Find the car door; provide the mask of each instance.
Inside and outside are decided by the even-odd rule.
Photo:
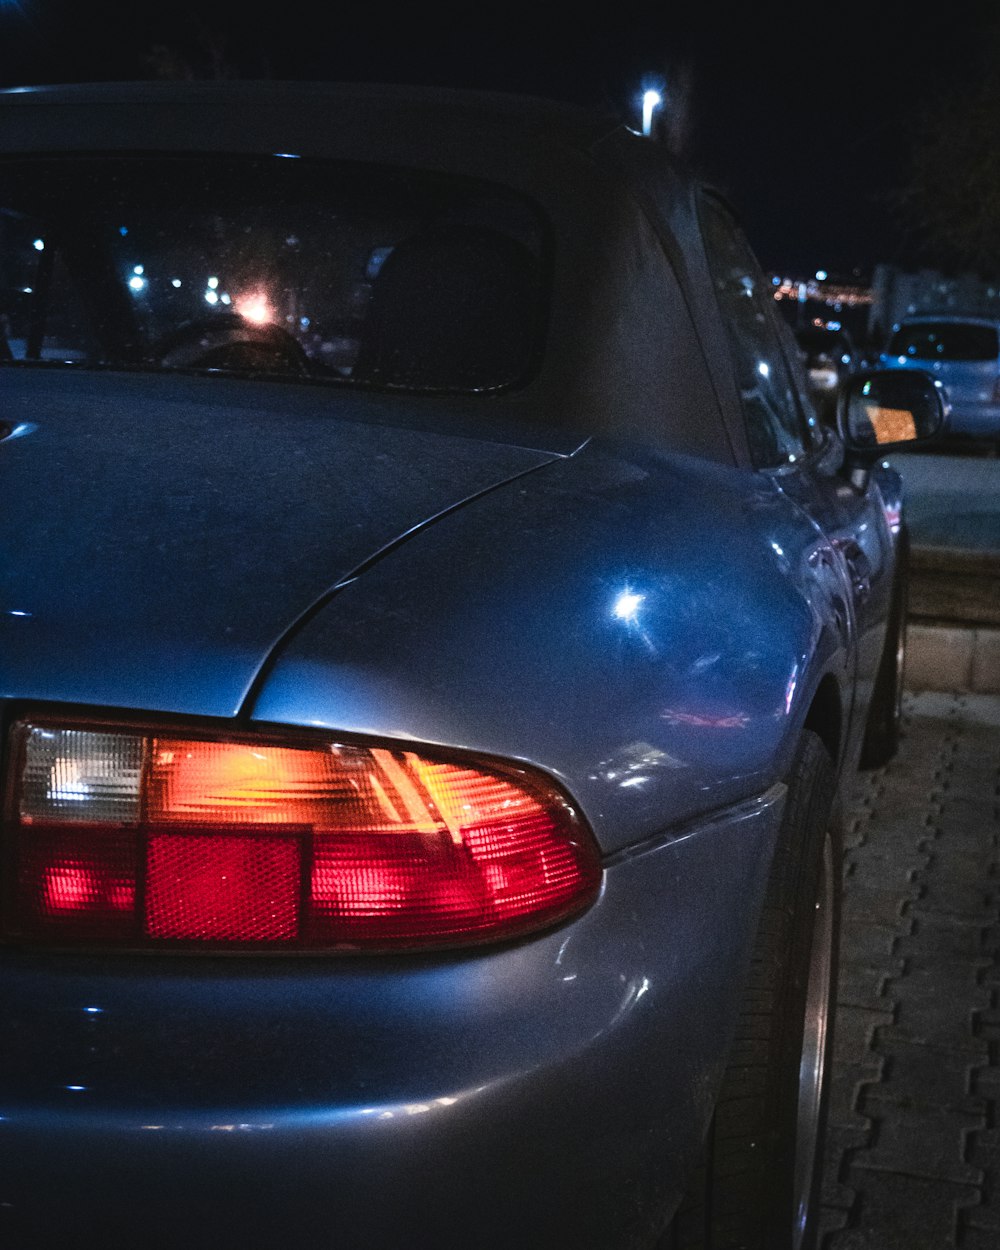
[[[823,540],[808,556],[814,583],[827,589],[848,656],[848,673],[859,691],[860,707],[866,706],[879,661],[892,588],[893,546],[885,506],[874,473],[854,481],[842,472],[843,450],[836,433],[820,423],[808,400],[804,376],[797,360],[790,328],[783,324],[775,309],[771,289],[749,245],[723,201],[706,193],[701,199],[699,215],[709,268],[729,337],[733,369],[745,421],[750,458],[755,469],[769,477],[775,488],[810,518]]]

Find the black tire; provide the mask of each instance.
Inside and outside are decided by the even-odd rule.
[[[898,538],[896,574],[883,651],[873,690],[860,757],[860,767],[864,769],[883,767],[893,759],[898,751],[901,735],[903,689],[904,691],[909,571],[909,539],[904,528]]]
[[[659,1250],[811,1250],[816,1244],[822,1158],[831,1072],[841,885],[841,840],[835,809],[835,774],[830,755],[817,735],[805,730],[789,779],[789,792],[733,1046],[718,1097],[703,1157],[686,1196]]]

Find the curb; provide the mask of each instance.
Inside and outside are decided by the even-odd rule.
[[[910,620],[907,627],[905,687],[912,690],[969,692],[974,693],[1000,693],[1000,628],[986,627]]]
[[[993,694],[1000,693],[1000,550],[984,549],[971,550],[916,543],[911,549],[905,685],[912,690]]]
[[[1000,627],[1000,551],[983,549],[969,550],[915,544],[911,547],[909,577],[909,613],[911,618],[923,619],[932,624],[947,624],[969,628]]]

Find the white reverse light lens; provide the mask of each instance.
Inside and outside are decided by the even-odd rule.
[[[25,759],[19,808],[23,823],[61,822],[99,822],[111,824],[136,824],[139,818],[143,740],[141,736],[32,726],[25,739]]]

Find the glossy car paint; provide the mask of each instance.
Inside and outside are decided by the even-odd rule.
[[[813,558],[824,544],[803,514],[767,479],[686,459],[653,456],[589,443],[582,451],[452,514],[399,548],[338,594],[283,647],[251,708],[255,721],[312,725],[365,734],[386,729],[386,707],[393,708],[392,736],[447,743],[540,765],[566,784],[609,852],[656,835],[671,824],[761,793],[783,777],[785,743],[794,741],[798,681],[811,678],[800,658],[821,653],[826,671],[845,673],[849,660],[844,636],[833,622],[839,581]],[[487,657],[470,666],[469,653]]]
[[[79,960],[58,955],[4,960],[4,1197],[8,1232],[40,1245],[80,1220],[124,1244],[154,1227],[165,1244],[302,1244],[332,1228],[348,1245],[409,1245],[414,1228],[473,1229],[477,1245],[510,1245],[512,1211],[528,1244],[626,1245],[676,1193],[679,1175],[705,1122],[728,1031],[732,968],[742,968],[781,803],[778,790],[702,826],[658,839],[608,864],[602,897],[579,921],[519,945],[434,958],[277,961]],[[651,1087],[649,1065],[667,1065],[671,1079]]]
[[[556,109],[523,138],[528,107],[472,97],[463,116],[443,93],[255,88],[181,84],[26,93],[3,98],[5,144],[19,151],[108,148],[356,152],[434,164],[446,160],[530,187],[566,234],[556,261],[549,351],[536,379],[510,395],[430,398],[211,377],[151,376],[117,370],[0,370],[0,493],[4,499],[0,679],[7,723],[24,707],[61,705],[245,730],[264,725],[441,745],[534,764],[561,783],[592,827],[605,859],[601,896],[583,915],[520,943],[407,957],[194,957],[3,950],[0,969],[0,1232],[18,1249],[59,1243],[80,1225],[114,1245],[340,1245],[379,1250],[418,1244],[598,1248],[645,1246],[676,1203],[711,1112],[761,902],[796,738],[807,721],[825,735],[846,779],[854,766],[887,612],[893,554],[887,504],[875,478],[861,491],[844,482],[832,434],[799,463],[760,473],[749,466],[739,404],[684,189],[648,173],[649,144],[599,123],[576,130]]]
[[[266,407],[258,389],[220,379],[168,379],[146,376],[74,375],[17,371],[4,379],[3,417],[18,434],[0,442],[0,483],[11,548],[6,564],[5,611],[0,617],[0,692],[5,696],[217,716],[236,715],[259,668],[288,626],[323,595],[404,535],[470,498],[556,458],[558,452],[492,441],[480,430],[472,436],[380,424],[386,413],[378,398],[272,386]],[[552,434],[553,445],[572,446],[574,440]]]

